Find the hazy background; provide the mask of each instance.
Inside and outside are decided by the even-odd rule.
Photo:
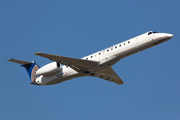
[[[180,61],[180,40],[179,42],[180,14],[179,1],[175,0],[152,0],[148,1],[142,0],[91,0],[87,1],[83,0],[68,0],[64,1],[58,0],[33,0],[29,1],[21,0],[0,0],[0,47],[1,55],[0,64],[1,68],[0,91],[0,119],[5,120],[48,120],[52,119],[65,120],[100,120],[156,120],[180,120]],[[52,86],[38,86],[30,85],[30,79],[25,69],[20,67],[20,65],[6,61],[6,59],[11,58],[19,59],[27,61],[35,60],[40,67],[52,61],[47,59],[34,55],[35,52],[42,52],[76,58],[80,58],[131,38],[151,30],[174,34],[174,37],[169,41],[154,47],[128,57],[120,61],[112,67],[123,80],[126,84],[118,85],[99,78],[89,77],[78,78]]]

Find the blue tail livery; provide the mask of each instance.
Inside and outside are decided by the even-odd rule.
[[[26,68],[27,71],[31,81],[33,82],[30,84],[35,84],[35,80],[38,76],[37,77],[36,72],[40,67],[36,64],[37,63],[33,61],[31,62],[24,61],[13,59],[9,59],[6,61],[10,61],[16,63],[21,64],[21,66]]]

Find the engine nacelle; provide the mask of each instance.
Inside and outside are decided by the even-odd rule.
[[[42,75],[49,75],[54,73],[58,71],[60,68],[61,67],[59,63],[55,62],[51,62],[53,63],[50,63],[42,67],[36,71],[36,75],[39,75],[37,76]]]

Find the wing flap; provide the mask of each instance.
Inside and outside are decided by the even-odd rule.
[[[34,54],[36,55],[50,59],[50,60],[55,61],[62,64],[67,65],[76,71],[78,71],[78,72],[82,70],[85,70],[93,67],[99,64],[99,62],[95,61],[86,60],[74,58],[60,56],[51,54],[48,54],[39,52]]]

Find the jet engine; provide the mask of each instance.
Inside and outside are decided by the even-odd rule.
[[[53,63],[50,63],[42,67],[36,71],[36,74],[37,76],[42,75],[49,75],[54,73],[60,70],[61,66],[60,63],[55,62],[51,62]]]

